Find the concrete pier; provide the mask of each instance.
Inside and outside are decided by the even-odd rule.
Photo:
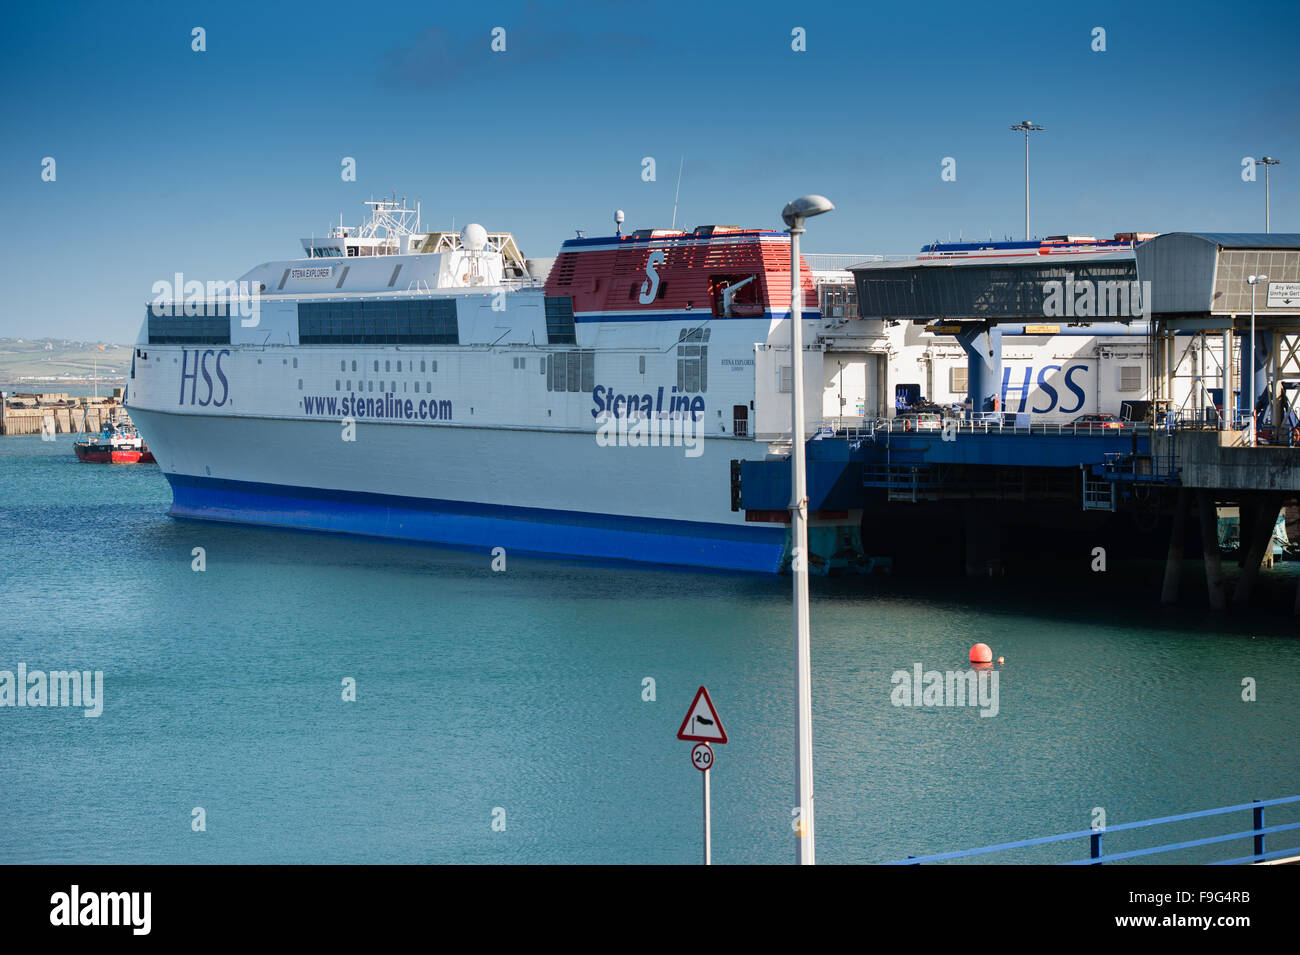
[[[1249,537],[1242,540],[1241,549],[1243,556],[1242,571],[1233,595],[1233,603],[1242,604],[1249,600],[1262,563],[1266,560],[1271,567],[1272,561],[1271,545],[1273,532],[1282,499],[1280,494],[1270,492],[1257,495],[1250,510]],[[1243,534],[1247,528],[1247,511],[1243,508],[1241,519]]]
[[[63,393],[16,394],[8,392],[0,403],[0,435],[62,434],[97,433],[107,424],[130,424],[130,418],[120,402],[120,395],[96,399],[91,397],[70,397]]]

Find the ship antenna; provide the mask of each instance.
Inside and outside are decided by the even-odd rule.
[[[680,193],[680,187],[682,175],[682,169],[684,165],[684,154],[679,163],[679,173],[675,195],[672,222],[671,228],[675,230],[675,223],[678,207],[678,201]]]

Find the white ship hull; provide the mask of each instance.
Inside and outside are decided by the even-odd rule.
[[[343,441],[340,422],[184,414],[148,410],[137,405],[131,408],[173,490],[172,516],[384,537],[479,549],[532,553],[776,573],[786,548],[784,526],[746,523],[743,514],[730,511],[730,447],[753,449],[739,442],[705,441],[699,457],[687,457],[681,447],[601,447],[592,433],[358,422],[354,441]]]

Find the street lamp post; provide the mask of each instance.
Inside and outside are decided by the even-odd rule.
[[[1264,165],[1265,169],[1266,218],[1266,233],[1270,233],[1269,198],[1269,167],[1272,165],[1280,164],[1280,160],[1266,156],[1258,160],[1254,161],[1256,165]]]
[[[792,482],[791,519],[794,542],[792,557],[795,638],[797,655],[796,684],[797,706],[796,783],[799,815],[796,821],[796,863],[815,865],[813,772],[811,715],[809,597],[807,554],[808,546],[802,339],[802,298],[799,242],[807,218],[834,210],[834,205],[822,195],[806,195],[787,204],[781,214],[791,238],[791,350],[792,372]]]
[[[1029,193],[1029,132],[1034,131],[1040,131],[1046,128],[1028,121],[1024,121],[1009,128],[1014,131],[1023,131],[1025,136],[1025,240],[1030,241]]]
[[[1251,421],[1250,436],[1250,447],[1257,447],[1256,395],[1255,378],[1256,357],[1255,348],[1255,297],[1256,287],[1259,282],[1267,280],[1268,275],[1251,275],[1246,278],[1251,290],[1250,354],[1249,385],[1248,383]]]

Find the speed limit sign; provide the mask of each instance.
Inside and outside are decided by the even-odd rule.
[[[714,756],[713,752],[708,743],[697,743],[693,748],[691,752],[691,759],[694,766],[702,772],[706,772],[712,767]]]

